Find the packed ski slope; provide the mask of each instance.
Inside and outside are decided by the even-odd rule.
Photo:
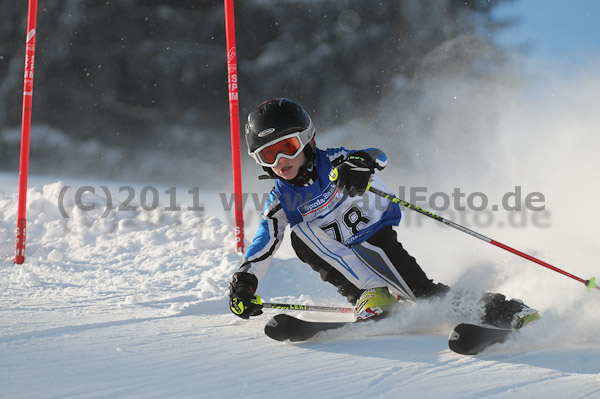
[[[487,251],[478,244],[443,227],[419,232],[440,245],[434,255],[428,249],[432,244],[406,238],[414,253],[426,262],[443,257],[428,273],[458,287],[464,301],[458,312],[445,300],[407,306],[392,319],[381,322],[379,326],[357,325],[323,335],[320,340],[296,345],[269,340],[262,331],[273,310],[246,322],[232,315],[227,308],[227,283],[242,258],[233,251],[233,235],[214,192],[201,194],[205,212],[165,209],[122,211],[115,202],[106,210],[107,197],[100,191],[83,195],[82,202],[96,208],[84,211],[75,203],[75,184],[34,177],[29,192],[27,261],[22,266],[13,265],[14,235],[17,201],[16,176],[2,174],[0,186],[0,398],[218,398],[242,396],[248,398],[345,398],[365,395],[375,398],[401,397],[488,398],[540,397],[547,398],[600,398],[600,296],[577,283],[507,255]],[[515,340],[491,348],[484,356],[464,357],[447,350],[447,336],[453,323],[477,319],[478,309],[468,298],[488,288],[519,296],[543,312],[544,317]],[[317,274],[294,258],[285,245],[258,289],[266,300],[332,305],[346,305],[333,288],[322,283]],[[535,254],[566,260],[565,251],[552,246]],[[587,278],[600,270],[592,262],[577,270]],[[586,243],[582,257],[595,262],[593,244]],[[345,316],[302,313],[301,318],[341,318]]]

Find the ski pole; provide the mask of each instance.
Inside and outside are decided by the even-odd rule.
[[[382,197],[407,208],[417,212],[472,236],[493,245],[531,261],[547,268],[571,278],[584,284],[587,288],[588,293],[593,288],[600,290],[600,286],[597,286],[595,277],[585,280],[549,264],[530,255],[524,253],[467,228],[424,209],[411,204],[397,197],[393,194],[385,192],[375,188],[371,187],[369,182],[366,190],[374,194]],[[329,176],[331,181],[337,180],[338,176],[337,168],[333,168]]]
[[[293,304],[279,303],[271,303],[263,302],[262,304],[263,308],[286,310],[309,311],[327,312],[338,313],[353,313],[354,309],[353,308],[335,307],[324,306],[308,305]]]

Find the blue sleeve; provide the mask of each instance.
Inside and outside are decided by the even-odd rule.
[[[262,219],[252,243],[247,250],[239,270],[252,273],[260,280],[269,266],[276,251],[279,247],[283,238],[286,227],[289,223],[276,192],[272,191],[261,215]]]

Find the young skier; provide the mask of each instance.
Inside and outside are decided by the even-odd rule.
[[[299,259],[311,266],[325,281],[334,285],[340,294],[356,307],[354,313],[357,320],[364,320],[390,312],[399,299],[413,300],[442,295],[448,291],[449,287],[432,281],[400,243],[392,227],[399,225],[401,214],[399,205],[367,191],[368,184],[385,192],[392,191],[374,172],[385,168],[388,159],[382,151],[372,148],[357,151],[338,148],[318,149],[315,144],[315,128],[311,119],[299,104],[286,98],[278,98],[262,103],[249,114],[245,132],[249,153],[275,183],[263,210],[261,223],[256,235],[230,285],[230,308],[233,313],[243,318],[262,314],[260,301],[255,296],[259,281],[266,271],[283,238],[286,226],[291,226],[291,243]],[[537,312],[514,300],[507,301],[501,294],[485,294],[484,299],[485,309],[483,322],[501,327],[519,328],[523,323],[538,317]],[[334,168],[338,177],[332,182],[329,176]]]

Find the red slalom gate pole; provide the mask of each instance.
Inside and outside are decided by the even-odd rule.
[[[228,77],[230,117],[232,158],[234,199],[236,252],[244,252],[244,228],[242,204],[241,158],[240,144],[239,115],[238,81],[236,52],[234,11],[233,0],[225,0],[225,12],[226,34]]]
[[[16,234],[15,263],[22,264],[25,259],[26,221],[27,187],[29,160],[30,134],[33,88],[35,46],[37,13],[37,0],[29,0],[26,46],[25,65],[23,100],[22,123],[19,178],[19,195]]]

